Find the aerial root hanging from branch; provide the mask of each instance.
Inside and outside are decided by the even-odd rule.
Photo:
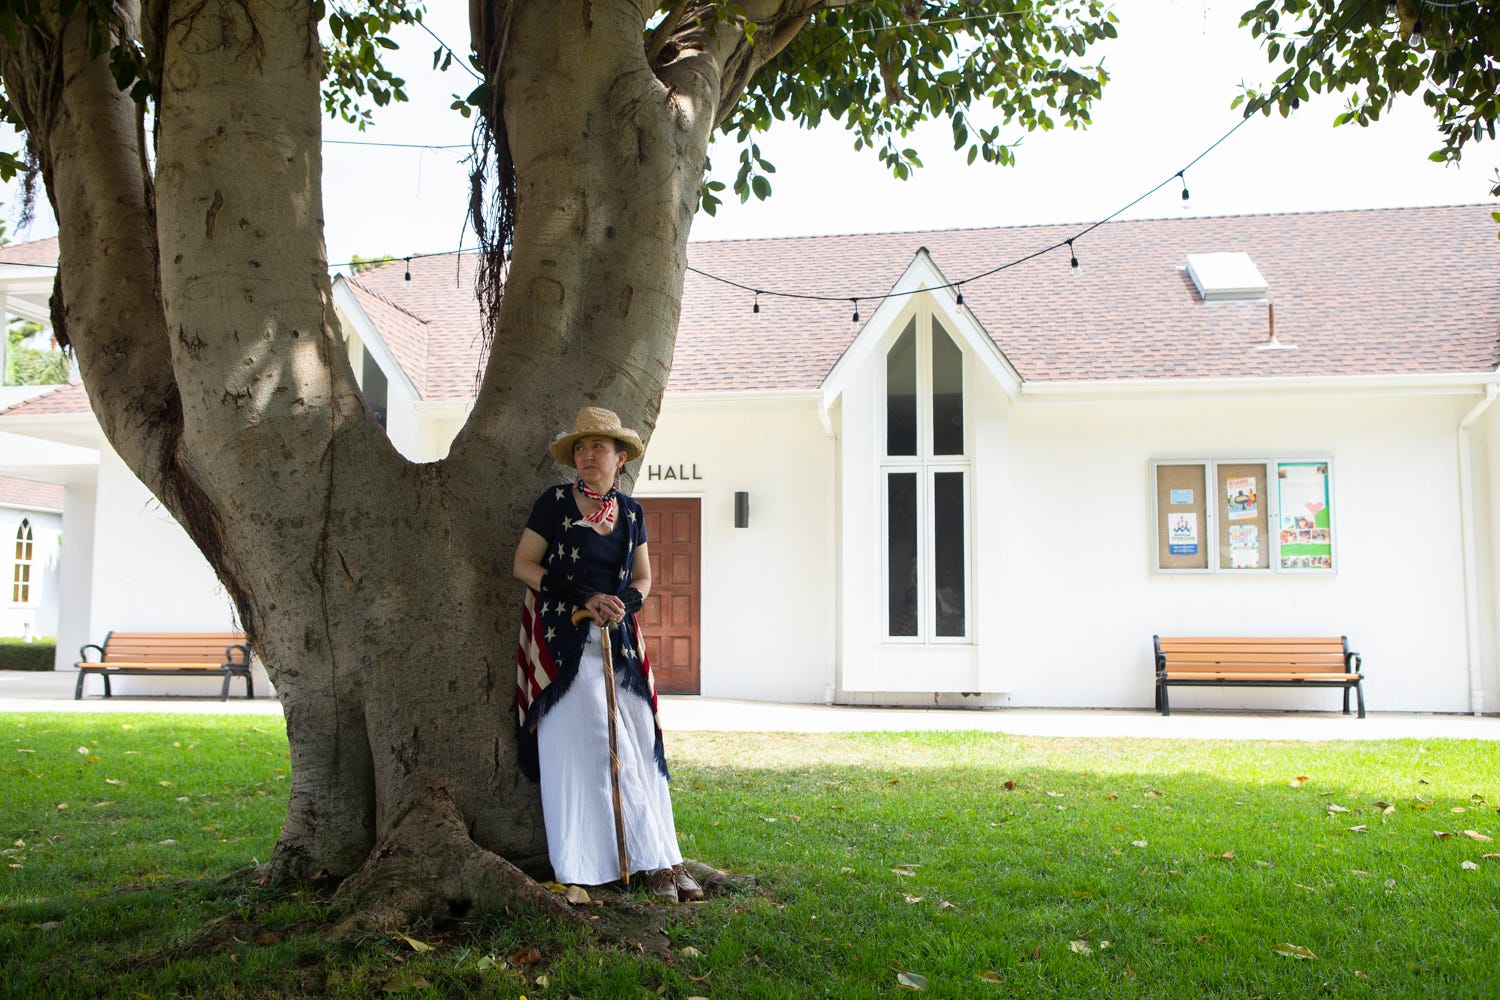
[[[503,913],[526,909],[572,923],[585,923],[563,898],[550,892],[510,862],[473,842],[453,801],[444,789],[436,789],[408,811],[360,869],[342,883],[333,903],[344,915],[335,930],[342,932],[370,930],[386,931],[409,926],[421,918],[466,912]]]

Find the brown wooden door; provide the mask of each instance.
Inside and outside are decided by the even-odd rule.
[[[696,694],[700,692],[699,657],[700,556],[700,501],[696,499],[664,498],[639,498],[645,512],[652,577],[651,590],[643,605],[640,620],[658,691],[671,694]]]

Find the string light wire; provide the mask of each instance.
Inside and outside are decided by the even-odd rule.
[[[963,304],[962,286],[1020,265],[1064,247],[1069,248],[1071,268],[1080,268],[1075,243],[1095,230],[1111,222],[1174,181],[1182,180],[1184,200],[1187,196],[1185,173],[1224,143],[1291,85],[1289,81],[1272,89],[1262,98],[1252,103],[1236,123],[1179,169],[1110,214],[1086,226],[1069,237],[984,271],[952,280],[946,284],[916,290],[863,293],[857,295],[792,292],[753,286],[689,265],[686,270],[706,279],[753,294],[753,312],[758,313],[760,295],[800,300],[830,302],[843,301],[853,303],[852,323],[859,323],[859,304],[861,300],[882,302],[888,299],[945,288],[957,290],[958,304]],[[406,264],[405,280],[410,280],[411,261],[478,252],[476,247],[455,249],[391,257],[390,261],[401,260]],[[324,140],[328,143],[427,149],[450,149],[467,147],[374,142],[351,140]],[[1362,13],[1372,0],[1365,0],[1346,16],[1334,33],[1338,33]],[[0,261],[0,266],[52,268],[56,265]],[[1453,8],[1478,4],[1477,0],[1448,4],[1425,0],[1427,5]],[[458,55],[424,23],[417,23],[444,48]],[[328,266],[349,268],[368,261],[348,261]],[[457,59],[470,74],[480,78],[462,59]],[[850,34],[876,31],[870,28],[858,30]],[[942,22],[970,20],[960,17]]]

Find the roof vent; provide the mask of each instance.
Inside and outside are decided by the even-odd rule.
[[[1187,255],[1187,271],[1205,302],[1263,301],[1267,298],[1268,283],[1247,253],[1239,252],[1219,252],[1215,253]]]

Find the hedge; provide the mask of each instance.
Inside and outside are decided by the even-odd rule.
[[[0,670],[49,671],[54,669],[56,640],[49,638],[37,639],[29,643],[20,638],[0,638]]]

